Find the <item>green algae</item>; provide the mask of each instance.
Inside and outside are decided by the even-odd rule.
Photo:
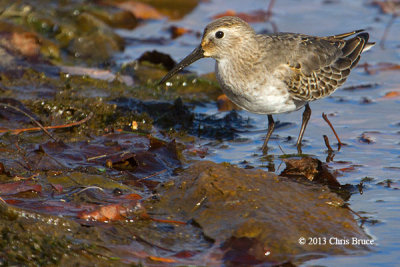
[[[72,172],[67,175],[48,176],[47,181],[53,184],[59,184],[66,188],[69,187],[74,187],[81,186],[85,187],[90,186],[97,186],[103,189],[109,189],[113,190],[116,188],[128,191],[132,191],[132,188],[131,188],[116,181],[111,180],[106,175],[85,174],[81,172]]]
[[[23,103],[30,108],[32,112],[39,115],[45,125],[55,125],[71,123],[81,120],[93,113],[93,118],[78,127],[72,128],[73,132],[69,132],[69,138],[75,138],[72,136],[82,136],[89,128],[96,134],[100,134],[105,128],[124,129],[132,128],[132,122],[138,123],[139,132],[150,132],[155,119],[158,125],[164,128],[172,128],[177,122],[181,122],[179,114],[182,109],[175,105],[177,110],[164,114],[165,110],[161,106],[154,105],[150,112],[137,112],[133,108],[125,109],[118,108],[121,97],[128,99],[150,100],[155,99],[175,100],[179,98],[186,102],[207,101],[218,95],[219,89],[212,80],[201,78],[195,78],[191,75],[186,76],[180,75],[172,82],[172,86],[155,86],[159,76],[152,76],[148,77],[147,83],[134,86],[128,86],[124,83],[117,80],[111,82],[90,77],[86,75],[75,75],[63,74],[56,76],[37,71],[31,68],[27,68],[16,74],[1,73],[2,85],[7,89],[7,96],[18,98],[24,93]],[[185,131],[190,125],[186,123],[181,130]],[[160,70],[160,77],[166,71]],[[174,86],[177,82],[181,86]],[[190,120],[193,115],[188,114]],[[43,95],[44,90],[48,92]]]
[[[117,28],[132,29],[136,27],[138,23],[137,18],[130,12],[117,8],[106,6],[97,6],[93,5],[91,6],[85,7],[85,11],[94,16],[98,18],[105,23],[113,28]]]
[[[130,64],[126,64],[121,68],[121,73],[133,75],[134,78],[138,85],[131,90],[137,98],[144,99],[160,99],[173,100],[179,97],[188,102],[206,102],[216,100],[221,93],[220,87],[214,75],[197,76],[193,74],[179,74],[174,76],[165,84],[160,85],[158,84],[161,79],[168,71],[161,64],[155,64],[145,61],[141,62],[133,62]]]
[[[86,59],[87,63],[96,64],[109,60],[114,53],[123,49],[124,45],[123,39],[116,33],[112,27],[117,27],[128,24],[131,29],[137,24],[135,18],[123,11],[110,7],[109,10],[113,10],[113,16],[105,16],[105,7],[97,5],[91,1],[48,1],[44,0],[33,5],[31,1],[4,1],[0,6],[3,11],[0,15],[0,20],[4,21],[27,32],[31,32],[40,36],[40,50],[43,56],[49,59],[74,61],[76,58],[81,59]],[[109,20],[117,21],[113,24]],[[5,30],[11,31],[14,27]],[[61,49],[65,53],[59,53]]]
[[[101,237],[101,233],[96,228],[86,229],[75,222],[66,218],[49,215],[39,214],[0,203],[0,265],[9,266],[17,265],[22,266],[71,266],[75,264],[82,265],[91,265],[124,266],[125,264],[115,257],[107,249],[102,246],[96,245],[96,241]]]

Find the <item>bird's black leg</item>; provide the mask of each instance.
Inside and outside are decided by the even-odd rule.
[[[302,123],[300,131],[296,145],[299,151],[301,151],[301,144],[304,133],[309,120],[311,115],[311,110],[308,103],[305,105],[305,109],[303,113],[302,119]]]
[[[264,153],[267,152],[268,148],[267,145],[270,138],[274,129],[275,124],[273,119],[272,115],[268,115],[268,130],[264,143],[262,147],[262,150]]]

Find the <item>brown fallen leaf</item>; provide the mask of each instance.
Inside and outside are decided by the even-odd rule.
[[[113,3],[119,8],[129,11],[133,14],[134,14],[136,18],[141,19],[159,19],[163,18],[163,15],[153,7],[147,4],[135,1],[124,1],[126,2],[117,3]]]
[[[37,184],[34,184],[29,181],[21,181],[23,182],[8,183],[0,184],[0,194],[3,195],[11,195],[24,192],[31,191],[38,192],[38,193],[42,192],[42,186]]]
[[[169,29],[170,34],[171,32],[171,38],[174,39],[175,39],[187,33],[192,32],[192,31],[186,28],[176,26],[172,26]]]
[[[364,68],[364,69],[368,74],[373,75],[380,71],[391,71],[400,70],[400,65],[398,64],[390,63],[386,62],[382,62],[374,65],[367,63],[362,64],[357,66],[357,67]]]
[[[218,111],[229,111],[234,109],[238,109],[238,107],[224,94],[223,94],[219,96],[218,95],[217,102]]]
[[[350,166],[348,167],[337,169],[337,171],[344,172],[352,172],[356,170],[357,169],[353,166]]]
[[[10,172],[6,171],[4,164],[1,162],[0,163],[0,175],[5,175],[10,176]]]
[[[23,201],[16,199],[5,199],[7,200],[2,199],[2,202],[12,205],[17,205],[23,202]]]
[[[160,257],[154,256],[149,256],[148,258],[151,260],[159,262],[170,263],[176,263],[177,261],[173,259],[169,258]]]
[[[11,36],[11,40],[10,40],[13,47],[13,48],[23,55],[29,57],[35,57],[39,55],[40,49],[39,41],[36,35],[28,32],[22,33],[13,32]]]
[[[387,92],[383,97],[383,98],[387,99],[391,98],[389,99],[400,97],[400,91],[389,91],[391,92]]]
[[[209,152],[207,147],[197,147],[193,145],[188,145],[186,148],[187,151],[194,156],[199,156],[200,158],[204,158]]]
[[[387,0],[385,1],[373,1],[371,4],[379,7],[383,13],[390,14],[400,14],[400,1],[398,0],[393,0],[387,1]]]
[[[62,193],[63,191],[63,186],[59,184],[51,184],[52,188],[59,193]]]
[[[220,18],[226,16],[236,16],[240,18],[249,23],[256,22],[264,22],[269,20],[272,14],[272,9],[275,3],[275,0],[270,0],[266,11],[262,10],[257,10],[250,12],[246,12],[248,13],[241,12],[237,13],[236,11],[232,10],[228,10],[224,13],[217,14],[212,18],[215,19]]]
[[[123,199],[132,200],[139,200],[143,198],[140,195],[133,193],[129,194],[123,195],[119,198]]]
[[[227,10],[226,12],[217,14],[218,15],[215,15],[211,18],[216,19],[226,16],[236,16],[237,12],[233,10]]]
[[[194,251],[182,250],[184,251],[180,251],[173,255],[174,257],[181,258],[188,258],[193,257],[196,253]]]
[[[0,44],[10,50],[20,54],[25,57],[30,58],[36,58],[40,53],[40,42],[38,37],[34,33],[28,32],[0,32]]]
[[[221,13],[214,16],[213,19],[217,19],[226,16],[236,16],[240,18],[249,23],[262,22],[268,21],[269,17],[270,17],[270,13],[266,11],[260,10],[255,11],[247,13],[241,12],[237,13],[237,12],[233,10],[229,10],[224,13]]]
[[[87,220],[91,220],[103,222],[108,221],[116,221],[124,219],[127,214],[128,210],[128,208],[127,207],[120,204],[113,204],[109,205],[103,206],[96,210],[89,212],[85,211],[78,214],[78,218]]]

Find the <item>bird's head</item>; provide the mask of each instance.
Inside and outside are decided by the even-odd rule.
[[[240,47],[249,45],[249,40],[253,39],[255,34],[254,30],[246,22],[241,19],[237,17],[233,17],[227,16],[228,17],[223,17],[212,22],[205,28],[202,39],[201,44],[201,49],[202,47],[204,57],[210,57],[218,59],[228,56],[233,53],[240,52]]]
[[[178,72],[196,61],[204,57],[210,57],[219,60],[224,57],[228,57],[232,54],[241,52],[239,48],[248,45],[248,41],[254,37],[255,33],[248,23],[237,17],[226,16],[216,20],[207,25],[204,31],[200,45],[196,48],[187,56],[165,75],[163,79],[158,84],[162,84]]]

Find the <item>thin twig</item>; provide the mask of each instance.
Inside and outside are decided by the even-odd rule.
[[[325,143],[325,144],[328,149],[328,154],[326,158],[326,162],[330,162],[334,160],[333,159],[335,155],[333,150],[330,145],[328,137],[325,135],[323,135],[323,136]]]
[[[346,204],[342,206],[343,208],[347,209],[352,213],[357,216],[360,220],[364,221],[368,218],[363,216],[362,216],[357,212],[351,209],[348,204]]]
[[[18,144],[18,142],[15,142],[14,144],[20,154],[25,162],[26,166],[23,166],[23,164],[18,162],[19,161],[17,161],[22,167],[26,168],[31,171],[33,170],[31,165],[29,163],[28,159],[26,157],[26,152],[25,154],[23,150],[22,150]]]
[[[142,180],[150,178],[158,175],[167,171],[167,169],[164,169],[160,171],[152,174],[148,176],[138,179],[138,181],[142,181]]]
[[[323,118],[327,123],[330,127],[334,134],[338,142],[338,150],[339,152],[342,145],[342,141],[341,143],[340,139],[337,134],[333,126],[327,117],[325,113],[322,113],[322,116]]]
[[[149,219],[156,222],[167,223],[172,224],[176,224],[187,225],[187,223],[182,221],[173,220],[161,219],[152,218],[150,217]]]
[[[383,50],[384,48],[384,43],[386,39],[389,32],[390,27],[392,26],[394,22],[398,15],[397,13],[393,13],[391,18],[387,25],[386,25],[383,36],[382,37],[380,42],[380,46]]]
[[[276,172],[277,174],[279,172],[280,168],[284,162],[281,158],[280,163],[281,164],[279,164],[277,169]]]
[[[286,154],[281,146],[278,144],[278,146],[283,154],[283,155],[287,155]]]
[[[191,212],[193,212],[197,210],[200,206],[202,206],[203,203],[207,200],[207,196],[205,196],[207,195],[203,196],[201,200],[197,203],[195,205],[191,210]]]
[[[275,33],[278,32],[278,29],[276,24],[272,21],[270,19],[272,15],[272,9],[275,3],[275,0],[270,0],[269,5],[268,5],[266,14],[265,19],[267,21],[271,24],[273,32]]]
[[[323,136],[325,143],[325,144],[328,149],[328,151],[332,152],[333,150],[330,145],[328,137],[325,135],[323,135]]]
[[[83,188],[83,189],[76,193],[77,194],[79,194],[87,190],[92,189],[97,189],[103,192],[104,192],[104,189],[100,187],[96,186],[90,186]]]
[[[275,3],[275,0],[270,0],[266,13],[266,20],[268,21],[272,15],[272,9]]]
[[[273,33],[277,33],[279,31],[277,25],[273,22],[272,21],[270,22],[273,29]]]
[[[103,158],[108,156],[108,154],[103,154],[101,155],[95,156],[88,158],[87,157],[87,161],[90,161]]]
[[[57,141],[56,139],[51,136],[46,129],[54,129],[67,128],[79,125],[84,123],[91,119],[93,117],[93,113],[91,112],[87,117],[81,120],[80,121],[62,125],[50,126],[39,126],[39,128],[35,127],[36,128],[17,129],[9,129],[3,130],[5,129],[0,129],[0,133],[3,132],[12,132],[17,135],[18,134],[22,132],[31,131],[37,131],[41,129],[45,131],[45,132],[49,134],[53,140]]]
[[[30,115],[24,111],[17,107],[4,103],[0,103],[0,105],[4,106],[6,108],[10,108],[15,110],[21,113],[26,116],[30,119],[37,125],[40,127],[35,129],[40,130],[42,130],[51,138],[56,141],[57,141],[46,129],[43,125]],[[8,131],[10,131],[9,129]],[[1,130],[0,132],[2,132]],[[3,132],[5,132],[4,130]]]

